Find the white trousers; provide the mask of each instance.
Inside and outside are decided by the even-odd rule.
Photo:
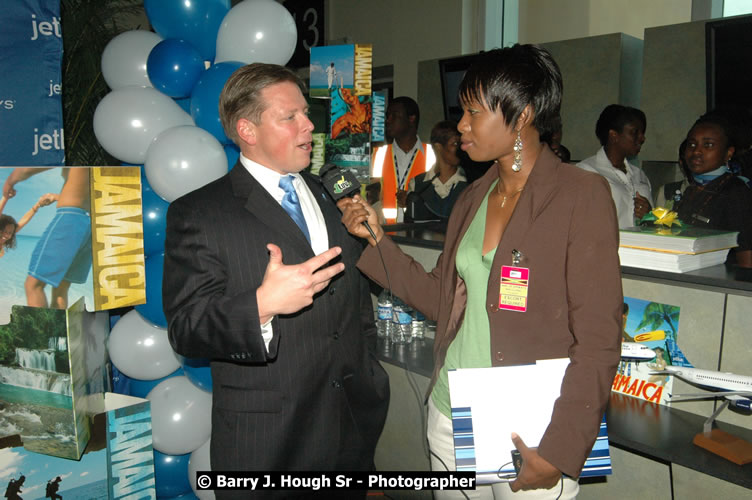
[[[542,489],[513,492],[507,482],[476,486],[476,490],[466,490],[434,491],[434,498],[438,500],[471,499],[497,500],[508,499],[541,500],[568,500],[575,499],[579,490],[579,484],[571,478],[565,477],[551,489],[546,490]],[[433,471],[456,470],[452,426],[451,420],[436,408],[431,397],[428,397],[428,406],[427,438],[431,454],[431,467]]]

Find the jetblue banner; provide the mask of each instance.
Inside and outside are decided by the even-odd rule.
[[[30,165],[39,166],[64,164],[61,83],[62,42],[60,18],[60,0],[4,0],[0,15],[0,115],[0,165]]]

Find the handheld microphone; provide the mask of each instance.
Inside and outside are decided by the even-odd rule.
[[[340,169],[335,163],[326,163],[320,170],[321,181],[325,189],[335,202],[345,197],[351,197],[360,192],[361,184],[354,175],[350,171]],[[376,237],[368,222],[364,221],[363,223],[375,241]]]

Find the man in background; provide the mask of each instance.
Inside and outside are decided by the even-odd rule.
[[[417,132],[420,116],[419,107],[413,99],[404,96],[395,98],[388,104],[385,126],[385,135],[392,139],[391,143],[380,147],[375,151],[371,177],[381,179],[381,196],[383,215],[387,224],[403,222],[407,198],[407,190],[410,180],[424,172],[434,164],[435,158],[431,145],[420,141]]]

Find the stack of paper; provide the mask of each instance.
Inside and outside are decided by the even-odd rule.
[[[622,265],[663,271],[686,272],[723,263],[726,259],[729,249],[737,245],[738,232],[717,230],[687,226],[680,228],[666,228],[658,226],[642,226],[620,229],[620,243],[619,254]]]
[[[686,272],[720,264],[725,262],[729,249],[719,250],[696,254],[674,253],[637,249],[625,247],[619,247],[619,254],[621,265],[626,266],[663,271],[678,272]]]

